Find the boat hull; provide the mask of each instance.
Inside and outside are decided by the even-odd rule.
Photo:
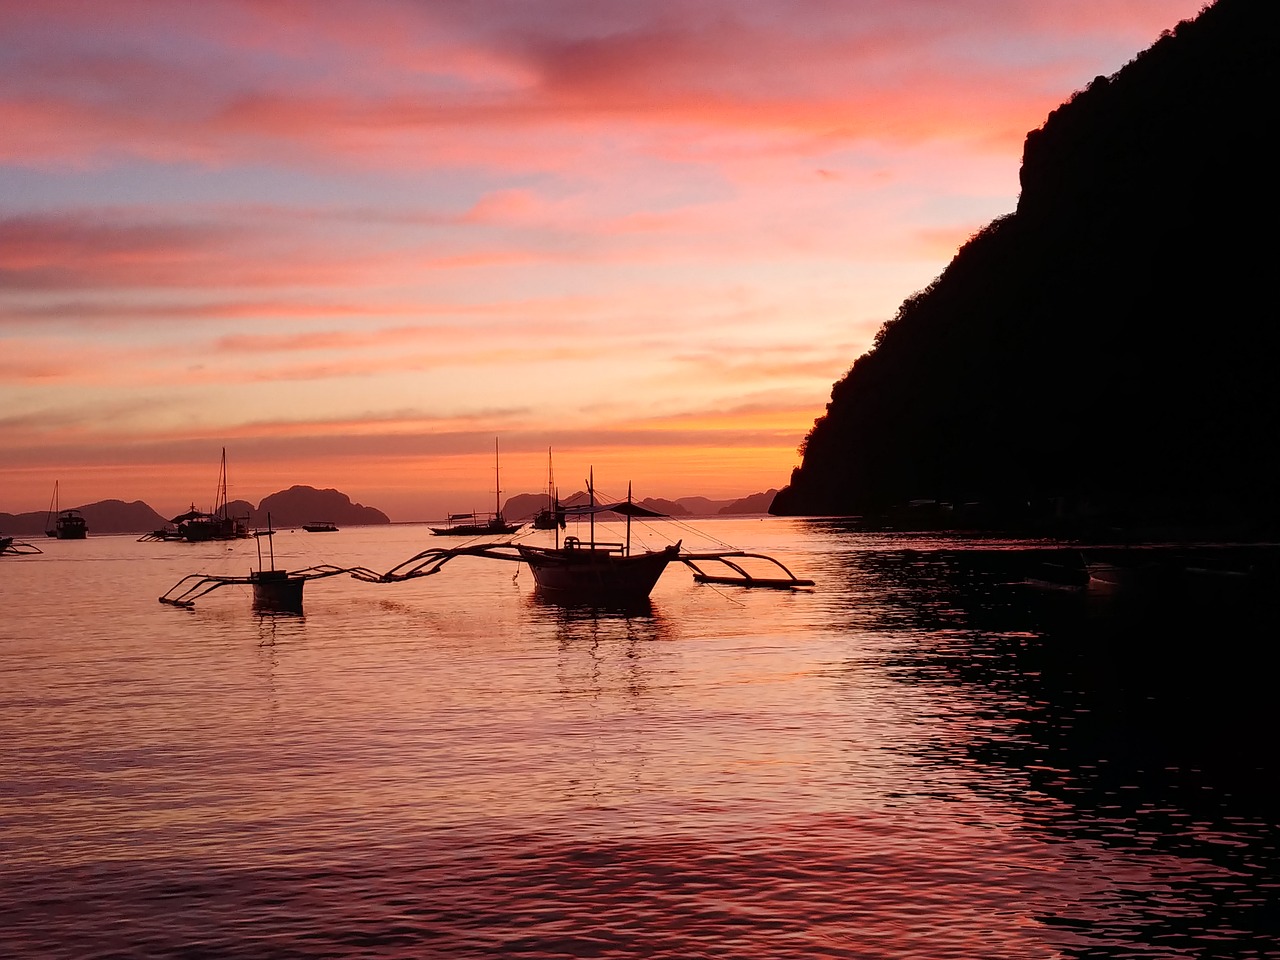
[[[250,574],[250,580],[253,591],[253,605],[256,610],[264,612],[302,613],[304,579],[300,577],[290,577],[284,570],[264,570]]]
[[[430,527],[432,533],[438,536],[447,536],[468,537],[506,535],[517,532],[520,528],[521,524],[509,524],[502,522],[479,524],[462,524],[445,527]]]
[[[520,544],[518,548],[521,557],[529,566],[534,578],[538,594],[545,599],[563,603],[627,604],[645,601],[669,563],[677,559],[679,550],[676,544],[659,551],[627,556],[585,546],[560,549],[531,547]]]

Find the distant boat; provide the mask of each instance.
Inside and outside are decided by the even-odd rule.
[[[338,532],[338,528],[335,523],[328,521],[315,521],[306,523],[301,526],[306,532]]]
[[[501,512],[501,495],[499,474],[497,441],[495,439],[495,511],[491,514],[463,513],[449,515],[445,527],[430,527],[432,533],[441,536],[471,537],[478,536],[505,535],[517,532],[524,525],[519,523],[513,524],[506,522]]]
[[[552,530],[558,527],[564,528],[566,524],[564,512],[560,507],[554,486],[551,455],[551,448],[548,447],[548,460],[547,505],[536,514],[531,522],[532,529],[543,530]]]
[[[55,486],[46,520],[46,536],[62,540],[85,539],[87,535],[87,522],[77,509],[61,510],[59,500],[59,482],[55,480]]]
[[[227,472],[225,447],[223,447],[219,479],[213,510],[207,513],[197,510],[193,503],[188,512],[172,518],[169,522],[175,526],[175,536],[171,538],[192,542],[207,542],[250,538],[247,518],[234,518],[228,515],[227,500]],[[156,539],[172,539],[166,536],[157,536]]]

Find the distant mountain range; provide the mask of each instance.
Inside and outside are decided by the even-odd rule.
[[[248,517],[250,526],[266,527],[268,514],[274,527],[298,526],[309,521],[330,521],[339,525],[369,525],[390,523],[389,518],[382,511],[352,502],[348,496],[334,489],[318,489],[308,486],[296,485],[286,490],[269,495],[257,506],[241,499],[227,504],[228,515],[235,517]],[[112,499],[77,507],[85,518],[90,536],[97,534],[146,533],[162,528],[169,520],[142,501],[125,502]],[[20,536],[43,535],[48,518],[47,511],[18,514],[0,513],[0,532]]]
[[[339,525],[373,525],[390,523],[388,516],[380,510],[352,502],[348,496],[334,489],[318,489],[308,486],[297,485],[265,497],[257,506],[245,500],[228,502],[228,515],[238,518],[248,517],[250,527],[266,527],[269,516],[275,528],[295,527],[311,521],[329,521]],[[162,528],[170,520],[142,501],[124,502],[116,498],[76,507],[86,519],[90,535],[148,533]],[[771,490],[736,500],[712,500],[701,497],[685,497],[674,501],[649,499],[640,502],[642,506],[675,517],[754,514],[766,513],[777,491]],[[42,536],[49,518],[46,511],[16,514],[0,513],[0,533],[19,536]],[[502,511],[508,519],[517,521],[530,518],[546,505],[546,494],[521,494],[508,499]],[[563,503],[584,503],[588,498],[586,492],[578,492]]]

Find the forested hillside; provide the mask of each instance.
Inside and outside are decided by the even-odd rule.
[[[782,514],[879,514],[921,499],[945,503],[958,522],[1001,523],[1048,516],[1173,521],[1264,519],[1272,514],[1278,405],[1276,348],[1280,343],[1273,290],[1278,169],[1271,127],[1277,109],[1277,4],[1263,0],[1219,0],[1193,21],[1180,23],[1114,75],[1094,79],[1025,139],[1018,208],[973,236],[930,287],[908,298],[842,380],[802,446],[803,461],[771,508]]]

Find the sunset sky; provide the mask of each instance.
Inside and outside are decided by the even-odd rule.
[[[1203,4],[1201,0],[384,0],[0,1],[0,512],[45,510],[57,479],[63,508],[108,498],[143,499],[165,515],[212,504],[222,447],[227,449],[231,497],[253,501],[295,483],[335,488],[402,521],[492,506],[494,438],[501,444],[503,496],[543,489],[550,445],[561,491],[580,489],[589,466],[607,492],[733,498],[785,484],[799,444],[839,378],[905,298],[936,278],[962,241],[1016,204],[1023,136],[1097,74],[1110,74]]]

